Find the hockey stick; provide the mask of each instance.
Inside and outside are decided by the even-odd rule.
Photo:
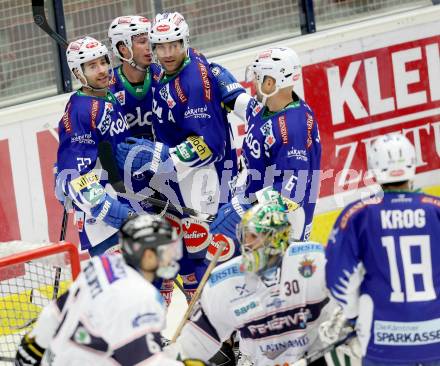
[[[68,202],[69,198],[65,196],[65,199],[63,209],[63,215],[61,227],[60,237],[59,241],[62,242],[65,240],[66,233],[67,229],[68,217],[68,207],[70,202]],[[55,276],[53,287],[54,287],[52,299],[56,300],[58,295],[60,284],[61,271],[61,267],[56,267],[56,271]]]
[[[32,9],[34,22],[38,26],[53,39],[61,46],[67,49],[68,43],[64,38],[53,30],[49,25],[46,16],[44,6],[44,0],[32,0]]]
[[[311,354],[293,363],[292,366],[306,366],[322,357],[327,353],[330,352],[339,346],[345,343],[352,338],[356,336],[356,331],[353,331],[349,333],[344,337],[334,343],[330,344],[322,349],[318,350]]]
[[[103,141],[98,144],[98,156],[102,167],[108,174],[108,180],[119,196],[128,200],[143,201],[163,210],[187,215],[198,219],[202,221],[210,222],[214,221],[215,217],[214,215],[203,213],[193,209],[181,206],[175,206],[168,201],[164,201],[153,197],[143,195],[133,192],[127,190],[124,184],[115,161],[112,146],[108,141]]]
[[[200,297],[203,289],[206,283],[207,282],[212,271],[215,267],[220,256],[227,244],[226,242],[221,242],[218,247],[216,252],[201,280],[199,285],[196,290],[186,311],[170,343],[175,343],[183,328],[192,313],[193,310],[196,303]]]

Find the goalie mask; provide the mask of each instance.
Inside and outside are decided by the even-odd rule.
[[[268,203],[264,204],[257,204],[245,213],[237,229],[237,236],[241,244],[242,260],[242,270],[250,272],[259,273],[275,265],[279,264],[279,260],[285,252],[289,244],[288,241],[291,227],[287,217],[287,209],[285,205],[281,205],[277,203]]]
[[[299,80],[301,75],[301,62],[296,52],[289,48],[285,47],[280,47],[276,48],[271,48],[260,53],[254,62],[247,66],[245,76],[246,82],[256,81],[258,91],[263,97],[262,103],[265,104],[267,99],[268,98],[276,94],[279,90],[290,86],[294,86]],[[266,76],[273,78],[275,81],[275,90],[269,94],[262,93],[262,85]]]
[[[407,138],[400,134],[386,134],[377,138],[372,145],[368,154],[368,167],[373,173],[378,183],[382,184],[407,181],[413,179],[415,175],[416,161],[415,148]]]
[[[159,265],[156,271],[156,276],[166,279],[172,279],[177,275],[179,268],[177,261],[182,258],[182,243],[176,231],[164,217],[145,214],[128,218],[122,226],[119,233],[122,253],[126,263],[140,271],[143,254],[146,249],[151,249],[155,251],[158,258]]]
[[[149,32],[151,28],[151,22],[146,18],[142,16],[123,16],[114,19],[111,24],[108,31],[108,36],[110,40],[113,53],[121,59],[129,63],[133,67],[141,71],[146,71],[146,68],[141,67],[134,61],[133,56],[132,41],[133,41],[132,37],[144,34],[148,37]],[[122,42],[127,47],[130,53],[130,58],[124,58],[119,51],[118,46]]]
[[[67,62],[69,67],[75,78],[79,80],[83,86],[96,91],[106,90],[106,88],[101,89],[97,89],[89,85],[83,71],[83,65],[88,62],[104,56],[111,70],[111,63],[108,50],[106,46],[92,37],[86,36],[70,43],[66,51]]]

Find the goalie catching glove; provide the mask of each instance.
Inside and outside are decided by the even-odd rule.
[[[30,337],[27,333],[22,339],[17,351],[15,359],[15,366],[36,366],[40,365],[45,349],[37,344],[34,337]]]

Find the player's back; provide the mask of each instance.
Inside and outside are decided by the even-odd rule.
[[[165,309],[159,292],[137,272],[126,264],[119,254],[99,257],[94,257],[87,263],[78,279],[74,282],[64,303],[58,305],[60,309],[60,322],[49,348],[45,353],[43,365],[114,365],[116,361],[125,364],[135,364],[141,360],[136,360],[137,355],[131,354],[129,351],[137,337],[150,333],[147,337],[148,344],[153,346],[151,352],[160,350],[158,334],[165,324]]]
[[[360,334],[372,336],[361,337],[361,342],[367,349],[367,357],[381,361],[406,362],[440,359],[440,301],[438,297],[440,290],[440,267],[436,265],[440,258],[440,199],[420,193],[397,191],[385,193],[383,199],[374,199],[366,203],[360,201],[352,205],[341,214],[336,232],[336,247],[345,241],[351,245],[341,246],[330,254],[329,261],[338,260],[347,272],[342,273],[327,273],[328,286],[335,291],[339,279],[344,278],[356,267],[355,273],[365,272],[360,290],[358,325],[362,328]],[[355,276],[348,275],[346,285],[339,286],[339,294],[349,293],[350,282],[355,280]],[[353,257],[346,256],[342,251],[351,251]],[[339,235],[346,230],[345,236]],[[352,258],[358,258],[359,264]],[[329,246],[333,245],[330,240]]]

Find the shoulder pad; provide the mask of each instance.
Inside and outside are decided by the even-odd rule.
[[[208,282],[210,287],[213,287],[226,280],[230,278],[244,276],[245,272],[241,271],[240,266],[241,268],[241,255],[231,260],[220,265],[214,269],[209,278]]]

